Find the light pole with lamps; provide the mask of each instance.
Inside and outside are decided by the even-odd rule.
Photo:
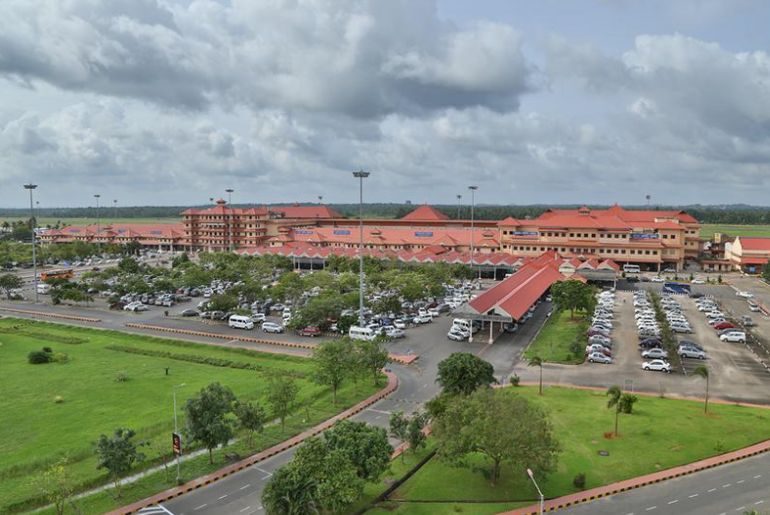
[[[177,472],[176,479],[178,485],[180,481],[180,458],[182,450],[181,443],[181,436],[178,431],[177,416],[176,391],[179,388],[186,386],[186,383],[183,383],[172,387],[173,402],[174,418],[174,433],[179,439],[179,451],[176,455]]]
[[[233,221],[232,212],[231,199],[234,189],[228,188],[225,190],[228,194],[228,207],[230,211],[230,215],[228,218],[228,225],[227,223],[228,231],[228,246],[231,253],[233,249],[233,234],[232,225]]]
[[[99,202],[100,194],[94,194],[94,198],[96,199],[96,205],[97,225],[97,229],[96,233],[97,245],[98,253],[101,254],[101,247],[99,239],[100,233],[100,219]]]
[[[474,219],[475,197],[475,191],[478,190],[478,186],[472,185],[467,188],[471,191],[471,225],[470,248],[470,265],[471,271],[473,271],[474,261]]]
[[[354,178],[358,178],[360,183],[359,208],[359,327],[363,327],[363,319],[364,315],[363,311],[364,301],[364,269],[363,250],[364,246],[363,239],[363,179],[369,177],[370,173],[360,170],[353,173]]]
[[[114,219],[117,220],[117,204],[118,200],[116,199],[113,200],[114,210]],[[113,221],[113,225],[115,222],[116,221]]]
[[[38,303],[38,279],[36,261],[36,241],[35,226],[37,225],[34,221],[33,196],[33,190],[37,188],[37,185],[29,183],[24,185],[25,189],[29,190],[30,200],[30,222],[32,237],[32,257],[33,265],[34,287],[34,295],[35,303]]]
[[[322,204],[323,202],[323,196],[321,195],[318,196],[319,204]]]
[[[462,196],[463,195],[459,194],[456,196],[458,201],[457,214],[457,219],[459,220],[461,216],[461,204]]]
[[[533,471],[529,468],[527,468],[527,474],[532,481],[536,488],[539,495],[540,500],[539,505],[539,514],[542,515],[544,512],[544,497],[534,477]]]

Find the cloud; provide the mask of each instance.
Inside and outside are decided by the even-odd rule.
[[[463,29],[438,19],[433,0],[345,1],[318,0],[220,3],[208,0],[177,3],[148,0],[121,0],[113,3],[90,0],[6,0],[0,24],[0,75],[31,85],[40,80],[65,89],[141,99],[174,107],[198,110],[218,105],[300,109],[337,112],[360,117],[377,116],[391,112],[424,110],[481,105],[504,109],[517,107],[520,95],[534,88],[534,68],[521,53],[521,37],[512,27],[484,21]]]

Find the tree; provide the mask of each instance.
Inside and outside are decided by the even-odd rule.
[[[202,389],[196,397],[188,399],[185,408],[188,434],[191,440],[200,442],[208,449],[210,463],[213,463],[213,449],[220,445],[226,445],[233,436],[232,421],[225,416],[231,412],[235,397],[230,389],[216,382],[210,384]]]
[[[265,415],[264,411],[259,405],[249,402],[236,402],[234,412],[239,422],[240,427],[248,432],[248,439],[247,443],[250,448],[253,442],[253,436],[255,432],[262,432],[265,420]]]
[[[618,437],[618,425],[619,415],[621,411],[621,402],[622,392],[619,386],[615,385],[607,389],[606,395],[610,398],[608,399],[607,408],[610,409],[615,408],[615,416],[614,435]]]
[[[36,483],[40,492],[49,503],[53,505],[57,515],[64,515],[66,505],[72,497],[73,491],[72,481],[69,475],[66,467],[67,463],[66,459],[61,459],[46,469],[37,479]]]
[[[286,515],[303,515],[316,513],[320,511],[315,490],[315,479],[306,475],[304,471],[290,463],[277,470],[271,477],[262,494],[262,503],[267,513],[271,515],[275,514]]]
[[[465,459],[469,453],[481,453],[492,461],[491,481],[493,485],[498,483],[502,463],[510,463],[516,475],[523,475],[528,467],[541,477],[555,469],[559,446],[554,436],[551,424],[544,410],[521,396],[511,394],[505,390],[481,389],[466,397],[455,397],[450,399],[443,414],[433,422],[434,434],[439,443],[438,455],[459,465],[470,465]]]
[[[324,440],[329,449],[341,451],[355,467],[357,476],[366,481],[376,481],[388,467],[393,449],[389,443],[385,429],[367,424],[363,422],[346,421],[339,422],[324,433]]]
[[[111,438],[102,434],[96,444],[95,450],[97,455],[98,462],[97,469],[107,469],[113,479],[118,499],[121,495],[120,488],[120,477],[130,471],[134,463],[141,461],[145,458],[144,454],[138,451],[138,446],[145,444],[143,443],[138,444],[132,440],[136,433],[133,430],[124,428],[117,428]]]
[[[268,384],[267,401],[271,408],[274,416],[280,418],[282,433],[285,427],[285,419],[291,412],[298,393],[299,389],[295,382],[291,379],[287,377],[277,375],[272,378]]]
[[[140,269],[139,263],[132,257],[127,256],[122,258],[119,262],[117,266],[120,271],[126,273],[130,273],[134,274],[139,273]]]
[[[358,366],[362,369],[372,374],[374,384],[378,386],[382,368],[383,369],[390,361],[389,353],[383,348],[381,337],[371,341],[361,340],[356,341],[355,345],[356,351],[356,361]]]
[[[414,414],[409,422],[407,430],[407,441],[412,452],[416,453],[418,450],[426,445],[426,436],[423,430],[427,422],[427,417],[423,414],[417,413]]]
[[[491,364],[472,354],[455,352],[438,364],[438,372],[437,381],[446,393],[453,395],[458,394],[469,395],[480,387],[496,383],[494,376],[494,369]]]
[[[183,253],[173,258],[172,263],[172,268],[176,268],[186,263],[190,262],[189,256],[188,256],[187,252],[183,252]]]
[[[625,414],[632,414],[633,410],[633,405],[638,401],[638,397],[635,395],[624,393],[621,397],[619,401],[620,411]]]
[[[238,300],[236,296],[229,293],[225,293],[223,294],[213,295],[208,302],[208,309],[212,311],[230,312],[238,306]]]
[[[560,310],[569,309],[571,318],[574,319],[574,314],[576,310],[580,309],[588,312],[592,310],[595,305],[595,299],[592,285],[573,279],[555,283],[551,287],[551,292],[554,301]]]
[[[337,403],[337,391],[344,381],[351,374],[353,359],[352,346],[348,338],[321,343],[313,352],[312,359],[315,368],[314,379],[317,383],[330,387],[333,394],[333,405]]]
[[[404,415],[403,411],[392,412],[389,419],[389,432],[392,437],[397,439],[402,442],[406,442],[409,435],[409,418]],[[403,462],[404,456],[404,452],[401,455]]]
[[[10,301],[11,297],[12,290],[20,289],[24,286],[24,282],[22,278],[17,275],[10,273],[0,275],[0,288],[5,294]]]
[[[528,366],[535,366],[539,367],[539,395],[543,395],[543,391],[542,370],[544,361],[540,356],[536,355],[529,358],[528,362]]]
[[[695,375],[705,379],[706,383],[705,395],[704,402],[704,413],[708,413],[709,387],[709,380],[710,376],[709,369],[703,365],[699,365],[694,371]]]

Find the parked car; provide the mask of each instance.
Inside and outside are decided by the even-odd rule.
[[[266,322],[262,324],[262,331],[269,333],[284,333],[284,328],[282,325],[272,322]]]
[[[727,332],[720,335],[720,340],[726,342],[734,342],[743,343],[746,341],[746,337],[745,332],[741,331],[736,331],[732,330]]]
[[[308,326],[298,330],[298,335],[306,337],[316,337],[321,335],[320,329],[316,326]]]
[[[668,359],[668,353],[661,348],[651,348],[642,352],[642,357],[648,359]]]
[[[459,328],[454,327],[447,333],[447,337],[451,340],[456,341],[464,341],[468,337],[463,333],[458,329]]]
[[[657,338],[646,338],[639,342],[639,347],[645,349],[653,348],[662,346],[661,340]]]
[[[252,321],[256,324],[258,323],[262,323],[266,321],[266,315],[263,313],[252,313],[251,317]]]
[[[756,325],[756,324],[752,319],[750,316],[744,315],[743,317],[742,315],[740,320],[743,325],[747,327],[751,327]]]
[[[181,312],[180,313],[181,316],[186,317],[198,316],[199,312],[197,310],[193,309],[186,309]]]
[[[706,353],[702,350],[687,346],[683,347],[680,346],[678,349],[678,353],[680,357],[684,358],[699,359],[703,360],[707,357]]]
[[[729,322],[725,321],[716,324],[713,326],[715,330],[722,331],[720,330],[729,329],[733,329],[737,326]]]
[[[736,294],[736,296],[742,297],[748,299],[752,298],[755,296],[753,294],[747,291],[737,291]]]
[[[430,315],[426,314],[425,315],[421,315],[415,316],[412,321],[416,324],[426,324],[432,322],[432,318]]]
[[[393,324],[396,328],[401,329],[406,329],[407,325],[407,323],[402,319],[395,319],[394,321],[393,319]]]
[[[599,344],[591,344],[586,347],[586,353],[590,355],[590,354],[598,352],[606,355],[611,357],[611,350],[604,346]]]
[[[593,352],[588,355],[588,361],[592,363],[612,364],[612,358],[600,352]]]
[[[642,369],[646,371],[660,371],[668,373],[672,371],[669,363],[665,361],[658,359],[647,361],[643,362]]]
[[[406,335],[405,331],[394,326],[391,326],[385,329],[385,335],[393,339],[404,338]]]

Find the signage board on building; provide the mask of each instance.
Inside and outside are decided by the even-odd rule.
[[[414,233],[415,237],[433,237],[433,232],[431,231],[417,231]]]
[[[337,229],[333,231],[334,236],[335,235],[350,235],[352,231],[348,230]]]
[[[293,232],[298,235],[312,235],[314,231],[310,230],[302,229],[298,229]]]
[[[657,233],[631,233],[630,235],[630,239],[635,240],[655,239],[659,239],[660,235]]]
[[[510,233],[512,236],[523,237],[537,237],[539,236],[539,232],[535,231],[514,231]]]

